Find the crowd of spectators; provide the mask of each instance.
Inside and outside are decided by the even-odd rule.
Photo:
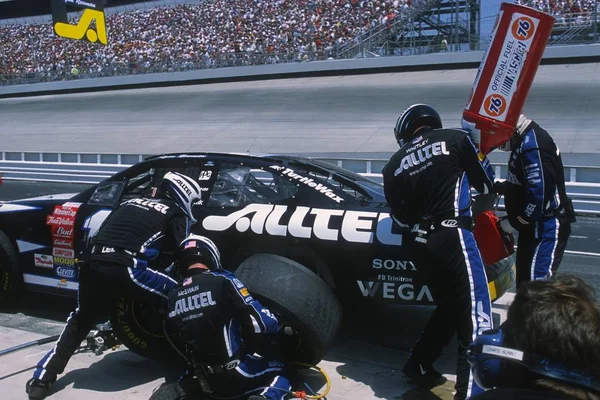
[[[555,26],[569,26],[589,23],[595,15],[594,8],[596,4],[596,0],[518,0],[519,4],[528,6],[552,15],[556,18]]]
[[[36,75],[36,80],[57,80],[69,76],[102,76],[119,74],[181,70],[236,65],[245,65],[335,58],[339,47],[373,28],[386,24],[408,12],[412,2],[427,2],[427,0],[207,0],[194,4],[186,4],[107,15],[106,20],[109,45],[60,38],[56,36],[51,25],[12,25],[0,28],[0,80],[16,76]]]

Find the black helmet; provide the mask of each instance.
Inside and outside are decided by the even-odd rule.
[[[208,238],[200,235],[190,234],[179,246],[178,267],[183,274],[191,264],[198,263],[202,263],[212,270],[222,269],[220,259],[220,253],[215,243]]]
[[[436,129],[442,128],[442,124],[441,119],[437,111],[430,106],[425,104],[414,104],[405,110],[398,119],[394,131],[396,140],[401,147],[406,143],[410,142],[413,138],[417,129],[426,126]]]

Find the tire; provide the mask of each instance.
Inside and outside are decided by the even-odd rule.
[[[300,264],[287,258],[270,254],[257,254],[248,258],[236,269],[235,274],[248,288],[251,294],[265,306],[282,318],[285,324],[292,327],[300,341],[300,345],[285,350],[283,357],[285,362],[300,362],[315,365],[322,360],[327,350],[334,340],[340,326],[342,318],[342,306],[328,285],[314,273]]]
[[[161,385],[157,390],[153,392],[149,400],[181,400],[189,398],[183,389],[177,381],[172,383],[166,383]]]
[[[17,252],[9,239],[4,233],[0,231],[0,308],[7,309],[15,306],[18,302],[22,293],[23,284],[22,275],[19,270]]]
[[[163,316],[162,318],[161,303],[162,299],[149,299],[145,303],[125,297],[121,297],[116,302],[111,311],[109,317],[114,335],[131,351],[145,358],[160,360],[170,360],[175,359],[176,353],[168,341],[164,333],[162,326]]]

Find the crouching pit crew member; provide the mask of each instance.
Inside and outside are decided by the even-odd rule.
[[[491,192],[493,185],[493,172],[486,158],[479,159],[477,150],[466,132],[459,129],[443,129],[439,114],[429,105],[418,104],[410,106],[399,118],[394,131],[396,139],[401,148],[389,161],[383,170],[384,189],[387,201],[391,208],[391,217],[402,227],[413,230],[409,247],[414,261],[432,292],[437,307],[411,352],[402,372],[418,385],[433,386],[443,383],[445,379],[432,365],[456,332],[459,344],[456,390],[456,399],[464,399],[482,391],[474,382],[466,356],[466,349],[478,333],[492,328],[491,304],[487,278],[483,262],[472,231],[470,185],[481,193]]]
[[[206,237],[191,235],[181,244],[178,268],[184,279],[169,295],[169,325],[178,331],[186,349],[185,356],[195,367],[195,373],[200,375],[202,385],[189,385],[190,376],[181,378],[180,383],[186,392],[210,392],[215,398],[250,395],[249,400],[269,399],[274,400],[283,400],[291,389],[290,381],[286,376],[287,368],[282,362],[265,358],[242,347],[242,333],[246,328],[255,334],[277,334],[280,329],[279,321],[269,310],[252,297],[247,288],[230,272],[221,268],[220,254],[215,244]]]
[[[159,295],[167,299],[167,293],[176,286],[176,281],[156,270],[149,268],[150,263],[161,257],[163,262],[168,262],[169,254],[176,254],[179,245],[188,234],[190,222],[194,222],[191,209],[194,201],[201,198],[201,187],[197,182],[185,175],[169,172],[163,178],[154,198],[142,198],[126,200],[109,215],[93,238],[88,262],[79,267],[78,307],[70,315],[56,345],[38,362],[32,378],[26,383],[26,391],[31,399],[41,400],[48,396],[50,386],[64,370],[69,360],[86,337],[98,319],[103,318],[118,298],[124,294],[144,300],[145,296]]]

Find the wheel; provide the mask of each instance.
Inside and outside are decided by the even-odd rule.
[[[292,361],[307,363],[314,365],[321,361],[336,335],[342,320],[342,308],[340,303],[333,292],[326,283],[311,271],[300,264],[287,258],[270,254],[257,254],[248,258],[236,269],[235,274],[248,288],[251,294],[265,306],[283,319],[283,324],[291,327],[299,340],[293,347],[289,347],[283,356],[287,362]]]
[[[167,383],[163,384],[156,389],[152,394],[149,400],[175,400],[186,399],[190,398],[183,389],[177,381],[172,383]]]
[[[126,297],[122,297],[116,301],[111,311],[109,317],[113,331],[117,338],[131,351],[141,356],[152,359],[163,360],[170,360],[176,358],[176,353],[168,341],[163,330],[163,320],[161,303],[162,299],[149,299],[143,303]]]
[[[5,308],[9,308],[15,305],[18,301],[22,292],[22,275],[19,271],[17,253],[8,237],[4,233],[0,231],[0,307]]]

